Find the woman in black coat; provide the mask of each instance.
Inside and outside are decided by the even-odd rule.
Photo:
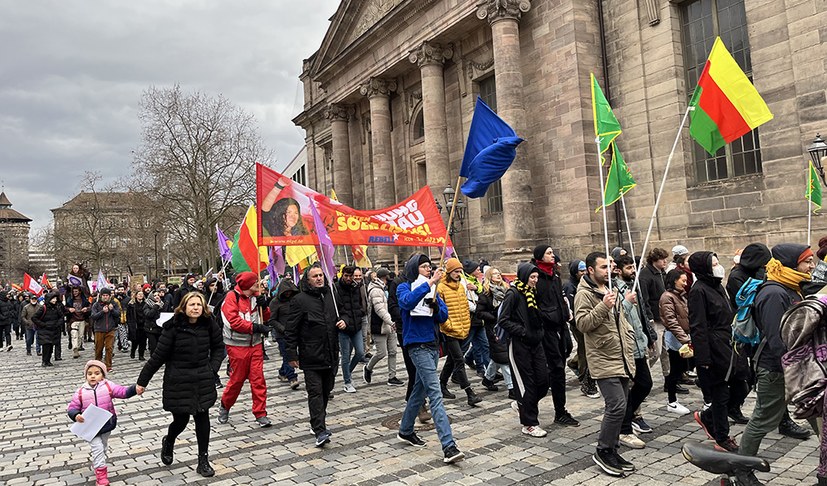
[[[44,303],[35,313],[32,320],[36,327],[38,339],[42,347],[42,367],[54,366],[51,361],[52,355],[55,345],[59,345],[60,337],[62,331],[65,323],[65,311],[58,292],[52,291],[45,296]]]
[[[712,407],[702,412],[695,412],[695,418],[710,438],[715,440],[718,447],[730,451],[737,450],[738,446],[729,435],[728,409],[730,392],[726,378],[732,357],[731,338],[731,325],[734,314],[730,301],[721,283],[725,272],[719,262],[716,253],[701,251],[690,255],[689,265],[697,279],[688,293],[688,306],[690,331],[699,381],[705,395],[712,399]]]
[[[145,299],[145,303],[143,308],[144,318],[144,330],[148,343],[148,348],[151,356],[154,351],[161,333],[161,329],[156,322],[160,317],[163,307],[163,303],[157,293],[152,293],[150,298]]]
[[[224,347],[222,332],[211,316],[204,297],[200,292],[194,291],[185,295],[176,309],[173,318],[165,323],[157,346],[142,370],[137,381],[138,394],[142,393],[152,377],[162,365],[166,364],[163,386],[163,408],[173,414],[173,422],[169,425],[168,434],[162,440],[161,461],[168,466],[173,462],[173,448],[175,440],[187,425],[190,415],[194,416],[198,449],[198,466],[196,471],[203,476],[210,477],[215,473],[208,461],[208,450],[210,430],[209,410],[215,403],[217,398],[214,377],[223,357]]]
[[[126,306],[128,333],[131,342],[130,351],[130,358],[135,359],[137,350],[140,361],[144,361],[144,357],[147,341],[145,330],[145,318],[144,308],[146,304],[143,291],[137,290],[132,298]]]

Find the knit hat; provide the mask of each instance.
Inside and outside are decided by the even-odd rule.
[[[457,269],[462,269],[463,267],[459,260],[456,258],[451,258],[446,261],[446,272],[449,273]]]
[[[252,272],[243,272],[235,276],[236,284],[239,290],[243,291],[251,289],[255,284],[257,279],[256,275]]]
[[[772,257],[779,261],[784,266],[788,268],[795,269],[800,262],[813,253],[807,245],[790,243],[782,243],[773,247],[771,251]],[[810,253],[805,256],[808,252]]]
[[[105,364],[102,362],[98,360],[89,360],[85,365],[84,372],[84,376],[88,370],[91,366],[95,366],[101,369],[102,373],[105,377],[107,372],[107,368]]]
[[[148,283],[145,283],[144,285],[143,283],[142,290],[152,289],[152,285]]]
[[[430,263],[431,261],[429,257],[427,255],[421,254],[419,258],[418,265],[419,266],[423,265],[425,263]]]
[[[681,245],[677,245],[672,248],[672,253],[673,255],[678,256],[685,255],[689,253],[689,251],[685,246]]]
[[[469,275],[479,268],[479,264],[476,263],[470,260],[466,260],[462,265],[464,273],[469,274]]]
[[[533,256],[536,261],[542,261],[545,254],[548,248],[551,248],[551,246],[546,244],[542,244],[537,246],[536,246],[533,251]]]
[[[111,289],[107,287],[102,287],[104,288],[99,289],[98,294],[101,295],[111,295],[112,292]]]
[[[381,267],[376,272],[376,276],[381,279],[381,278],[385,278],[389,276],[390,272],[387,268]]]
[[[577,269],[579,270],[577,271],[586,271],[587,269],[586,263],[585,262],[581,260],[582,261],[579,261]]]
[[[799,264],[805,260],[813,256],[814,256],[814,254],[811,248],[809,247],[805,250],[799,255],[797,263]]]

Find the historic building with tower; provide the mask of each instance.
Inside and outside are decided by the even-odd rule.
[[[600,203],[600,185],[591,106],[589,74],[595,73],[624,130],[617,142],[638,184],[625,198],[631,235],[618,205],[609,209],[610,244],[628,247],[629,235],[638,248],[646,232],[666,163],[684,113],[715,37],[719,36],[768,104],[775,118],[710,157],[683,131],[678,141],[654,227],[652,244],[669,248],[678,241],[692,250],[706,248],[728,255],[749,242],[805,241],[807,237],[807,150],[818,132],[827,132],[827,62],[822,51],[827,40],[821,1],[659,0],[343,0],[335,12],[320,48],[303,62],[304,109],[293,121],[306,131],[307,185],[323,193],[334,187],[340,201],[358,208],[388,207],[428,183],[441,204],[445,188],[455,186],[477,95],[484,100],[525,139],[511,170],[480,199],[465,201],[468,213],[453,239],[460,255],[500,261],[509,270],[539,242],[548,242],[567,260],[603,247],[602,216],[594,211]],[[813,242],[827,229],[822,215],[813,217]]]
[[[29,266],[28,253],[30,224],[31,219],[12,208],[12,204],[4,192],[0,192],[0,281],[7,283],[12,282],[19,283],[23,278],[23,273],[27,271]]]

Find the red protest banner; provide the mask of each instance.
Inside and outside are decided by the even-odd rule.
[[[446,237],[447,231],[428,187],[424,187],[408,198],[393,206],[378,210],[357,210],[344,205],[310,189],[263,165],[256,164],[256,195],[259,230],[259,246],[315,245],[317,241],[313,228],[310,206],[312,200],[316,206],[334,245],[372,245],[441,247]]]

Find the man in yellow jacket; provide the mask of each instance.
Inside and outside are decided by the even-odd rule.
[[[455,395],[448,390],[447,384],[453,373],[458,378],[460,386],[466,392],[469,406],[474,406],[483,400],[472,390],[464,368],[464,356],[461,348],[463,340],[467,338],[471,327],[470,310],[466,295],[466,288],[462,281],[463,269],[461,262],[455,258],[446,260],[446,274],[437,286],[437,292],[448,307],[448,319],[439,326],[442,337],[443,351],[447,358],[440,376],[440,381],[443,397],[447,399],[456,399]]]

